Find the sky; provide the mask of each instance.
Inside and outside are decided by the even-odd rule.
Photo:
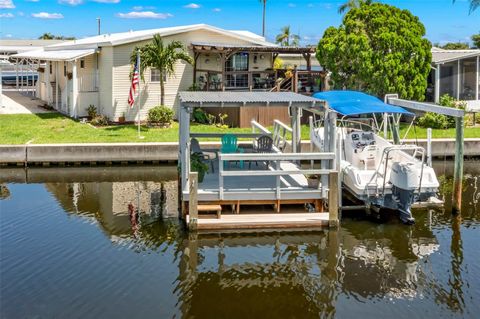
[[[259,0],[192,0],[195,2],[177,0],[13,0],[0,0],[0,38],[33,39],[46,32],[59,35],[81,38],[97,34],[97,17],[101,18],[102,33],[108,33],[202,23],[233,30],[248,30],[261,35],[262,23],[262,5]],[[426,37],[434,43],[467,42],[472,34],[480,33],[480,8],[469,15],[469,4],[467,0],[429,0],[383,0],[382,2],[409,10],[423,22],[427,31]],[[267,40],[272,41],[283,26],[290,25],[292,32],[301,35],[302,44],[316,44],[327,27],[341,24],[342,15],[337,12],[338,8],[345,0],[300,1],[296,0],[267,0]]]

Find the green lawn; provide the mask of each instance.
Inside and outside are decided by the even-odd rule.
[[[0,115],[0,144],[23,144],[29,142],[34,144],[51,143],[89,143],[112,142],[172,142],[178,140],[178,123],[174,123],[171,128],[164,129],[158,128],[149,128],[143,125],[140,134],[146,138],[140,140],[137,136],[137,126],[133,125],[124,125],[95,128],[89,125],[78,122],[57,113],[39,114]],[[201,133],[210,132],[208,133],[240,132],[245,133],[252,132],[250,128],[239,129],[241,128],[222,129],[212,126],[192,124],[191,131]],[[449,129],[447,130],[433,130],[433,137],[455,137],[455,129]],[[465,137],[480,137],[480,128],[465,128]],[[417,128],[416,131],[418,138],[426,138],[426,129]],[[309,139],[308,126],[302,126],[302,139]],[[409,138],[415,138],[415,133],[412,127],[409,133]],[[402,127],[401,132],[401,136],[403,137],[407,127]]]

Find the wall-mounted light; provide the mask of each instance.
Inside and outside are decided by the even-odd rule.
[[[266,57],[263,55],[264,54],[260,55],[260,59],[262,60]]]
[[[206,59],[205,60],[205,64],[208,64],[210,60],[208,58]]]

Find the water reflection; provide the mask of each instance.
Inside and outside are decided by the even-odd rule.
[[[114,285],[107,285],[106,292],[116,297],[115,303],[93,302],[71,317],[89,317],[91,313],[109,317],[116,307],[127,313],[122,304],[128,303],[131,286],[141,284],[143,318],[158,317],[155,306],[173,298],[174,302],[162,313],[164,317],[229,318],[262,317],[301,318],[371,316],[378,312],[395,317],[409,317],[427,313],[431,316],[448,316],[471,317],[480,310],[474,300],[480,300],[480,292],[477,288],[480,271],[476,266],[480,261],[475,247],[480,217],[478,206],[479,179],[467,174],[464,186],[464,209],[461,216],[452,218],[449,208],[448,184],[443,195],[447,201],[445,209],[416,212],[417,224],[408,228],[394,220],[383,223],[375,223],[355,215],[344,218],[340,229],[300,233],[212,234],[187,234],[178,219],[169,217],[177,214],[176,181],[158,177],[133,182],[116,177],[108,179],[103,175],[101,182],[81,181],[61,173],[51,177],[44,186],[66,214],[91,222],[93,227],[99,227],[113,245],[102,248],[106,251],[126,250],[134,253],[133,258],[121,259],[112,253],[109,262],[130,270],[124,273],[113,267],[108,268],[109,276],[123,279]],[[167,277],[160,282],[156,281],[155,269],[164,269],[170,263],[176,271],[165,271]],[[67,245],[57,254],[71,256],[71,247]],[[2,293],[7,299],[1,303],[16,303],[2,287]],[[13,237],[11,228],[6,228],[0,238]],[[11,191],[9,202],[20,200],[15,190]],[[70,280],[82,281],[83,277],[70,274]],[[84,253],[85,262],[99,262]],[[150,266],[146,261],[147,256],[157,256]],[[13,314],[15,309],[7,305],[5,314]],[[100,271],[97,280],[101,281],[107,273]],[[160,299],[142,296],[147,291]],[[60,227],[76,227],[71,222]],[[15,269],[13,261],[6,269]],[[55,227],[55,219],[48,219],[50,223]],[[47,263],[38,266],[48,268]]]

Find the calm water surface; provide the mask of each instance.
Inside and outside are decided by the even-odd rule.
[[[31,169],[27,171],[16,169],[0,170],[1,191],[0,196],[0,318],[314,318],[323,317],[356,318],[382,317],[391,318],[478,318],[480,308],[480,162],[467,162],[462,218],[453,218],[449,211],[451,165],[440,161],[436,166],[437,173],[442,175],[442,194],[448,202],[444,209],[415,212],[417,223],[411,227],[404,226],[394,218],[381,222],[372,221],[358,214],[343,217],[341,229],[299,233],[273,233],[188,236],[175,217],[177,206],[175,168],[168,167]],[[141,211],[138,226],[129,217],[129,205]]]

